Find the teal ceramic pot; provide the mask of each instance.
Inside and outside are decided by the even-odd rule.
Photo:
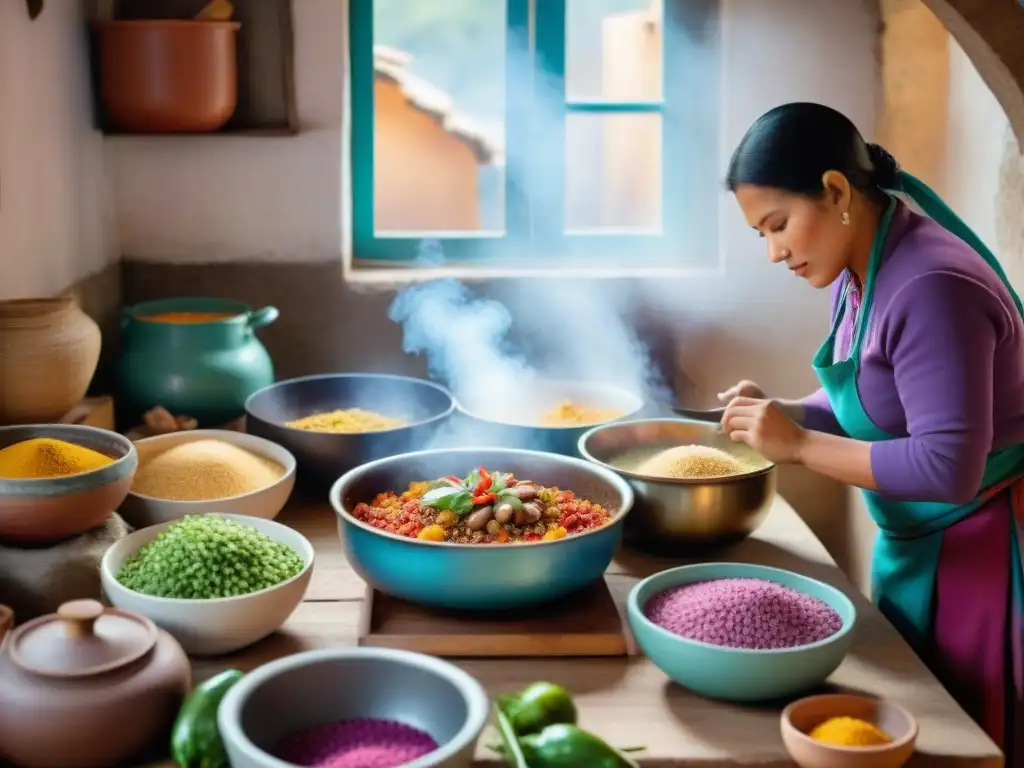
[[[243,416],[246,398],[254,392],[273,383],[274,377],[272,362],[267,351],[255,334],[255,329],[270,325],[278,316],[278,310],[271,306],[256,310],[241,302],[212,298],[181,298],[145,302],[125,309],[122,320],[123,346],[119,369],[119,394],[122,416],[137,424],[147,409],[160,405],[176,415],[186,415],[197,419],[200,427],[216,427]],[[163,322],[152,319],[164,315]]]
[[[705,563],[669,569],[642,580],[633,588],[627,599],[628,622],[640,648],[673,682],[707,698],[744,703],[754,703],[786,698],[818,687],[836,670],[850,649],[857,617],[854,605],[846,595],[835,587],[790,571],[747,563]],[[838,633],[818,642],[789,649],[755,650],[724,647],[686,639],[657,626],[644,616],[644,606],[655,594],[680,585],[725,578],[751,578],[771,581],[825,602],[839,614],[843,624]]]

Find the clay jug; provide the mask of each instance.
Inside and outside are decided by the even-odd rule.
[[[57,421],[84,397],[97,367],[101,345],[101,334],[97,324],[81,310],[73,297],[25,299],[0,302],[0,424],[47,423]]]
[[[190,663],[178,642],[148,619],[123,610],[107,608],[95,600],[79,600],[63,604],[57,613],[31,620],[8,634],[0,651],[0,744],[5,757],[24,768],[100,768],[125,764],[167,735],[191,686]]]

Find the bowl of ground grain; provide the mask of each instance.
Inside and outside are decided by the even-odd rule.
[[[25,425],[0,428],[0,540],[15,544],[46,544],[70,538],[103,525],[126,497],[139,460],[132,441],[116,433],[87,426],[55,425]]]
[[[843,592],[830,585],[790,571],[745,563],[706,563],[669,569],[638,582],[626,600],[629,624],[641,650],[674,682],[708,698],[740,702],[760,702],[792,696],[822,684],[842,662],[852,643],[856,617],[855,606]]]
[[[918,733],[917,721],[906,709],[896,703],[857,695],[831,694],[813,696],[798,700],[785,708],[780,719],[783,741],[791,757],[800,768],[901,768],[913,754]]]
[[[126,521],[135,528],[142,528],[195,514],[236,514],[267,519],[274,519],[284,507],[294,489],[296,460],[288,450],[265,439],[243,433],[224,430],[196,430],[166,434],[140,440],[135,444],[139,455],[139,466],[131,490],[120,512]]]
[[[253,670],[227,692],[218,710],[218,726],[232,768],[281,768],[300,765],[357,768],[399,766],[410,768],[468,768],[473,765],[477,742],[490,716],[489,697],[478,681],[455,665],[434,657],[402,650],[362,647],[315,650],[287,656]]]
[[[112,606],[144,615],[177,639],[189,655],[211,656],[229,653],[257,642],[280,628],[303,599],[312,574],[315,553],[310,542],[298,532],[275,521],[236,515],[197,515],[146,528],[129,535],[106,551],[100,565],[102,587]]]
[[[309,376],[278,382],[251,395],[246,402],[246,431],[282,445],[295,455],[300,474],[320,485],[329,485],[348,470],[377,459],[426,448],[455,409],[453,397],[446,389],[432,382],[410,377],[362,373],[339,373]]]
[[[776,466],[748,446],[732,442],[716,425],[677,418],[628,420],[599,426],[588,431],[579,439],[579,453],[586,459],[617,472],[633,486],[636,506],[624,525],[624,541],[629,546],[668,555],[699,554],[738,542],[753,533],[766,517],[774,501],[776,486]]]

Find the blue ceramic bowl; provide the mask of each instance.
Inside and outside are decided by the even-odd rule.
[[[840,664],[850,649],[857,617],[854,605],[845,594],[830,585],[789,571],[752,564],[734,563],[705,563],[674,568],[656,574],[638,583],[630,592],[627,603],[628,619],[633,633],[642,651],[673,681],[707,698],[749,703],[783,698],[807,691],[823,683]],[[824,602],[833,608],[842,619],[843,628],[827,639],[801,647],[763,651],[722,647],[680,637],[652,623],[643,613],[643,608],[652,597],[667,589],[685,584],[725,578],[752,578],[772,581]]]
[[[456,409],[453,397],[445,388],[428,381],[409,377],[379,374],[340,373],[308,376],[279,382],[253,393],[246,401],[246,431],[285,447],[296,457],[299,473],[325,484],[331,483],[348,470],[373,460],[428,447],[438,429]],[[366,433],[348,434],[315,432],[287,427],[285,423],[314,414],[350,408],[358,408],[406,420],[406,425],[398,428]]]
[[[505,610],[549,602],[588,586],[601,578],[610,563],[620,541],[623,521],[633,504],[633,491],[616,473],[579,459],[541,452],[514,449],[484,448],[429,450],[390,457],[367,464],[345,474],[332,487],[329,498],[338,516],[339,531],[347,559],[366,582],[383,592],[416,603],[444,608],[467,610]],[[553,541],[506,545],[479,545],[421,541],[385,532],[358,521],[350,513],[359,502],[369,502],[376,494],[390,490],[401,492],[412,482],[435,479],[447,475],[465,476],[472,468],[482,465],[490,470],[508,472],[543,485],[564,488],[609,509],[614,519],[603,528]]]
[[[51,438],[88,448],[108,456],[113,460],[109,465],[92,471],[62,477],[31,479],[0,479],[0,541],[27,544],[51,543],[83,533],[105,523],[128,495],[138,463],[138,455],[133,442],[120,434],[101,429],[79,425],[44,424],[0,427],[0,449],[34,438]]]

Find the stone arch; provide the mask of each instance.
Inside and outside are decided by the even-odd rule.
[[[924,0],[925,4],[946,27],[972,61],[976,69],[1006,113],[1019,145],[1024,146],[1024,0]]]

